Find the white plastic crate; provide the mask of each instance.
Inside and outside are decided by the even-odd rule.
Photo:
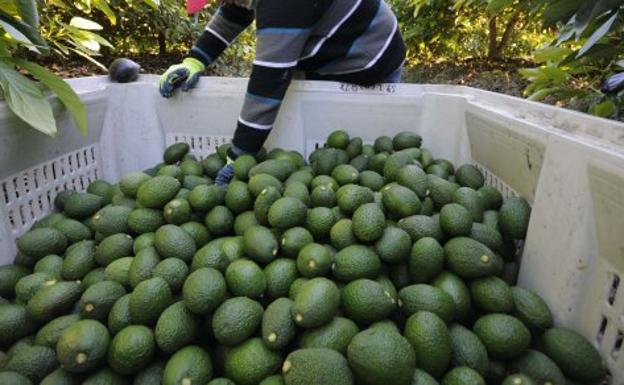
[[[624,384],[624,358],[621,353],[624,340],[624,186],[624,125],[515,98],[458,86],[388,85],[365,88],[337,83],[296,82],[291,87],[268,145],[294,149],[308,154],[334,130],[344,129],[366,141],[405,130],[418,132],[435,156],[449,159],[456,163],[474,163],[485,173],[487,181],[508,195],[519,194],[532,202],[533,212],[523,254],[519,283],[540,293],[553,310],[557,323],[578,329],[599,348],[612,373],[611,384]],[[96,177],[116,182],[125,172],[148,168],[161,161],[162,152],[166,145],[180,141],[189,143],[196,155],[205,156],[230,139],[245,95],[246,79],[202,78],[198,89],[166,101],[158,95],[154,76],[143,76],[139,82],[127,85],[111,84],[103,77],[77,79],[70,82],[89,107],[90,135],[80,137],[66,113],[58,110],[60,132],[58,138],[50,139],[25,127],[0,102],[0,264],[10,263],[15,255],[15,240],[37,219],[49,212],[56,192],[64,188],[83,189]]]

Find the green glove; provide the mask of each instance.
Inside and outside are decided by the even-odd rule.
[[[180,87],[185,92],[196,86],[200,76],[206,67],[202,62],[194,58],[185,58],[182,63],[171,66],[161,77],[159,83],[159,89],[162,96],[168,98],[172,96],[175,90]]]

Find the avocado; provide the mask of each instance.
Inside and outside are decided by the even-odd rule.
[[[358,323],[366,325],[378,321],[388,318],[396,310],[396,301],[388,291],[380,284],[369,279],[358,279],[347,284],[341,291],[341,298],[342,308],[346,316]]]
[[[358,383],[370,385],[382,385],[386,384],[401,385],[410,385],[416,364],[416,357],[413,349],[409,341],[398,333],[380,328],[370,328],[357,334],[351,341],[347,350],[347,358],[355,378]]]
[[[187,278],[182,289],[182,293],[185,304],[193,313],[200,315],[205,315],[211,313],[225,300],[227,291],[225,278],[219,271],[211,268],[201,268],[191,273]]]
[[[125,375],[135,374],[147,367],[152,360],[156,352],[156,344],[153,331],[147,327],[142,325],[131,325],[119,331],[112,340],[108,352],[108,363],[112,369],[118,373]]]
[[[470,283],[470,288],[473,300],[478,307],[485,313],[511,313],[515,307],[511,289],[507,283],[501,279],[493,276],[494,277],[487,277],[474,280]]]
[[[435,238],[425,237],[415,242],[412,247],[409,255],[408,264],[410,279],[415,283],[424,283],[428,282],[442,271],[445,259],[445,251]]]
[[[246,296],[252,298],[260,298],[264,293],[266,289],[266,278],[261,268],[253,261],[246,259],[240,259],[231,263],[227,268],[225,274],[226,283],[230,293],[237,296]]]
[[[521,240],[525,238],[527,233],[530,217],[531,209],[527,201],[523,198],[515,197],[511,197],[504,202],[499,212],[499,217],[498,221],[502,233],[516,240]]]
[[[441,382],[441,385],[486,385],[486,382],[480,374],[474,370],[468,367],[460,366],[453,369],[446,373]]]
[[[446,253],[446,261],[447,265],[451,271],[463,278],[471,279],[488,276],[495,274],[497,267],[497,255],[484,245],[470,238],[462,237],[457,237],[450,240],[443,246]]]
[[[415,352],[418,367],[436,378],[440,378],[446,371],[449,366],[451,358],[451,340],[448,329],[444,321],[434,313],[427,311],[418,311],[409,317],[405,325],[405,329],[404,333],[405,337],[411,344]]]
[[[55,348],[62,333],[66,328],[80,320],[80,316],[77,314],[71,314],[67,315],[61,316],[50,321],[41,328],[37,333],[35,337],[35,344],[43,346],[47,346],[54,349]]]
[[[353,214],[352,221],[352,230],[354,235],[362,242],[368,243],[377,241],[383,234],[385,222],[385,215],[377,203],[367,203],[357,208]]]
[[[520,356],[526,352],[531,342],[531,336],[530,332],[521,321],[512,316],[504,314],[490,314],[481,317],[475,323],[473,327],[473,331],[483,343],[488,351],[489,355],[492,359],[510,360]]]
[[[266,346],[273,350],[281,350],[288,346],[293,340],[296,335],[297,329],[291,314],[292,314],[293,301],[287,298],[278,298],[267,307],[262,317],[261,328],[262,339]]]
[[[232,380],[238,385],[255,385],[261,382],[265,378],[271,375],[277,371],[282,361],[280,353],[267,348],[260,338],[252,338],[235,347],[228,351],[226,355],[224,366],[225,375]]]
[[[314,278],[303,284],[295,298],[292,310],[292,315],[297,325],[306,328],[311,328],[320,326],[330,321],[336,315],[340,302],[340,292],[334,282],[327,279],[318,277]]]
[[[193,345],[182,348],[171,356],[167,362],[164,370],[162,384],[165,385],[199,385],[208,383],[213,375],[213,368],[211,358],[208,352],[198,346]]]
[[[2,370],[8,372],[16,372],[26,377],[35,384],[39,384],[44,377],[53,371],[58,367],[58,361],[54,349],[47,346],[40,346],[34,345],[25,348],[11,355],[8,360],[4,365]]]
[[[309,348],[296,350],[288,355],[282,366],[282,374],[287,385],[322,385],[326,384],[345,385],[350,385],[354,384],[353,375],[347,361],[344,356],[333,350],[324,348]]]
[[[414,242],[426,237],[435,239],[439,241],[443,240],[443,233],[439,222],[430,216],[422,215],[415,215],[400,219],[397,223],[398,227],[407,232],[411,237]]]
[[[20,252],[34,259],[38,260],[48,255],[53,254],[62,255],[67,247],[68,241],[66,236],[61,231],[54,228],[39,228],[28,231],[24,235],[17,239],[17,247]]]
[[[166,281],[159,277],[154,277],[139,283],[131,294],[129,302],[129,314],[134,324],[150,325],[154,325],[162,313],[172,302],[172,293]]]
[[[105,361],[107,352],[110,342],[110,336],[106,326],[95,320],[81,320],[72,324],[63,331],[57,344],[56,351],[60,363],[64,370],[76,373],[86,373],[91,371],[99,366]]]
[[[541,330],[543,331],[552,327],[553,325],[553,316],[548,306],[540,296],[530,290],[515,286],[511,288],[514,305],[514,315],[520,319],[526,326],[533,330]]]
[[[522,355],[512,361],[510,367],[511,371],[515,373],[524,373],[540,383],[544,383],[549,382],[554,385],[566,385],[567,383],[564,375],[561,370],[553,360],[541,352],[535,350],[529,349]]]
[[[260,303],[246,297],[234,297],[225,301],[217,308],[212,317],[212,329],[217,340],[223,345],[232,346],[239,344],[251,337],[259,327],[262,320],[264,309]]]
[[[158,320],[154,329],[155,340],[159,349],[166,353],[173,353],[185,346],[190,345],[195,339],[198,334],[199,326],[199,320],[185,305],[182,300],[173,304],[163,311]]]
[[[265,293],[268,299],[272,300],[282,297],[287,297],[290,286],[299,275],[296,261],[286,258],[278,258],[267,265],[263,270],[266,281],[266,288]]]
[[[436,314],[448,324],[455,318],[456,311],[455,304],[451,296],[444,291],[436,287],[425,284],[415,284],[403,288],[398,293],[403,311],[408,315],[412,315],[418,311],[426,310]]]
[[[113,305],[109,313],[108,320],[107,324],[111,334],[115,335],[117,333],[123,328],[133,323],[130,317],[129,305],[130,299],[131,294],[126,294],[117,300]]]
[[[357,325],[350,319],[341,317],[335,317],[328,323],[316,328],[308,329],[304,330],[299,340],[299,348],[323,348],[332,349],[346,356],[347,348],[353,337],[360,331]]]
[[[588,340],[577,332],[571,329],[554,327],[548,330],[543,334],[541,342],[545,354],[551,358],[559,367],[568,378],[585,383],[592,383],[602,380],[606,374],[606,368],[599,353]]]
[[[63,279],[70,280],[78,280],[82,279],[91,271],[96,268],[97,264],[95,257],[95,253],[96,247],[94,242],[89,240],[85,240],[74,244],[67,249],[63,263],[61,273]]]
[[[196,245],[194,239],[185,231],[179,227],[174,225],[165,225],[158,229],[155,234],[155,247],[159,254],[164,258],[177,258],[186,262],[190,262],[195,254],[196,250]]]
[[[329,251],[325,246],[315,243],[310,243],[301,249],[297,258],[297,269],[302,276],[309,278],[326,275],[331,269],[332,261],[332,257]]]
[[[476,335],[470,330],[459,324],[454,324],[449,327],[449,331],[451,347],[451,367],[467,366],[476,371],[485,378],[488,374],[489,364],[487,349]]]
[[[71,281],[64,281],[45,286],[38,290],[28,303],[27,307],[28,316],[34,320],[42,322],[47,322],[54,318],[69,312],[80,297],[82,290],[79,283]]]
[[[378,256],[372,249],[362,245],[353,245],[346,247],[338,252],[335,257],[334,277],[343,282],[349,282],[361,278],[376,278],[381,268],[381,262]]]
[[[116,301],[126,293],[125,289],[120,283],[112,281],[103,281],[95,284],[86,289],[82,295],[78,304],[80,310],[80,314],[83,319],[94,319],[102,322],[106,322],[111,309]]]

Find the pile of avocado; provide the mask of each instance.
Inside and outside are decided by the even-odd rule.
[[[13,265],[0,266],[0,384],[23,385],[435,385],[562,385],[598,383],[606,377],[606,368],[596,348],[576,331],[554,326],[552,313],[540,295],[517,286],[517,242],[526,237],[531,206],[521,197],[504,198],[496,188],[486,185],[483,173],[470,163],[456,167],[449,160],[435,158],[416,133],[405,132],[367,144],[338,130],[306,160],[300,153],[281,149],[238,157],[233,166],[235,178],[226,189],[213,184],[216,174],[226,163],[227,144],[201,161],[189,153],[189,145],[178,143],[166,149],[163,163],[149,170],[127,174],[116,185],[97,179],[84,192],[62,191],[54,201],[58,211],[41,219],[17,241],[18,254]]]

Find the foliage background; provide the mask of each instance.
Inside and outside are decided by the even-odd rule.
[[[624,0],[387,0],[397,15],[408,47],[405,80],[410,82],[464,84],[573,108],[608,118],[621,119],[624,108],[624,98],[619,89],[604,90],[600,88],[605,79],[624,70],[624,40],[622,36]],[[0,0],[0,26],[6,33],[4,37],[9,56],[25,59],[42,64],[53,72],[63,77],[104,74],[109,63],[117,57],[129,57],[139,62],[145,72],[159,73],[183,58],[216,10],[214,2],[198,15],[187,16],[184,0]],[[254,30],[250,27],[208,72],[213,75],[244,76],[249,73],[254,53]],[[13,18],[13,22],[28,22],[22,11],[37,7],[39,11],[36,27],[46,47],[45,52],[34,52],[32,45],[20,41],[2,21],[2,12]],[[13,61],[8,61],[9,68],[30,72]],[[0,87],[2,83],[2,69],[0,65]]]

